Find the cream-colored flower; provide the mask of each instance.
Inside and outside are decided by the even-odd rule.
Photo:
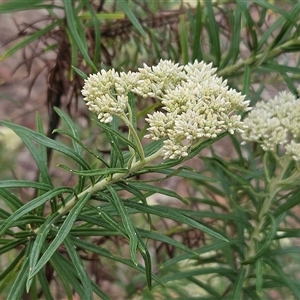
[[[188,151],[192,146],[196,142],[210,138],[215,138],[222,132],[227,131],[232,134],[236,131],[241,132],[244,127],[242,122],[235,112],[248,110],[249,101],[244,101],[245,97],[235,90],[228,88],[227,82],[215,75],[216,69],[213,69],[211,64],[208,65],[203,62],[198,63],[196,60],[194,64],[189,64],[179,71],[183,73],[181,76],[176,73],[176,78],[180,78],[175,86],[172,82],[171,87],[167,87],[159,93],[159,99],[163,105],[162,110],[159,114],[154,114],[151,118],[148,114],[149,129],[150,135],[146,136],[155,139],[166,138],[163,148],[164,158],[180,158],[188,155]],[[176,65],[178,73],[178,65]]]
[[[155,66],[150,67],[144,64],[143,68],[139,68],[138,72],[118,73],[113,69],[109,71],[102,71],[89,77],[85,82],[82,92],[84,99],[90,110],[97,114],[100,122],[110,123],[115,115],[124,117],[124,113],[128,107],[128,93],[133,93],[145,98],[150,97],[154,98],[162,103],[162,110],[148,115],[146,120],[149,124],[148,133],[145,137],[155,140],[164,139],[163,154],[165,158],[178,158],[187,156],[189,151],[193,144],[208,138],[214,138],[222,132],[227,131],[232,134],[236,131],[242,132],[243,128],[243,123],[235,113],[248,110],[249,101],[245,101],[245,97],[235,90],[228,88],[227,83],[215,74],[216,69],[212,68],[212,64],[196,61],[185,66],[179,65],[167,60],[162,60]]]
[[[247,127],[242,134],[242,138],[246,141],[254,141],[261,144],[261,147],[266,151],[270,151],[276,153],[279,145],[284,146],[286,151],[285,153],[292,156],[295,160],[299,160],[300,156],[300,148],[299,144],[300,138],[300,99],[297,99],[293,94],[286,92],[282,92],[267,102],[260,101],[256,106],[247,116],[244,121],[245,126]]]

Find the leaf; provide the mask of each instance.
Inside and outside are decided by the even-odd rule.
[[[201,47],[200,42],[201,33],[202,29],[202,10],[201,5],[199,0],[197,2],[197,3],[195,19],[195,24],[193,32],[193,37],[194,35],[193,42],[193,60],[194,62],[197,58],[198,61],[201,61],[203,56]]]
[[[74,245],[69,237],[67,237],[63,240],[65,245],[71,261],[73,265],[77,271],[83,287],[84,295],[84,299],[89,300],[93,300],[93,292],[92,287],[89,276],[86,271],[85,267],[82,261],[74,247]]]
[[[45,272],[41,271],[37,274],[40,283],[41,289],[46,300],[54,300],[54,299],[51,293],[48,280],[47,280]]]
[[[57,26],[61,25],[62,21],[63,20],[58,20],[47,26],[30,35],[30,36],[14,46],[8,49],[0,58],[0,62],[6,59],[14,54],[14,53],[23,48],[29,44],[37,40],[41,37],[44,36]],[[1,6],[0,9],[1,11]]]
[[[41,251],[44,245],[46,239],[49,232],[53,227],[55,223],[55,221],[61,216],[57,213],[54,213],[54,214],[48,217],[39,229],[38,233],[37,234],[31,251],[30,254],[29,260],[30,270],[32,270],[36,264],[40,256]],[[32,283],[33,277],[29,278],[27,279],[26,288],[28,292]]]
[[[148,184],[138,181],[129,181],[128,179],[128,183],[130,183],[140,190],[149,192],[152,194],[150,195],[157,193],[173,198],[175,198],[181,201],[186,204],[188,203],[187,200],[182,197],[175,192],[171,190],[163,188],[157,187],[159,186],[154,186],[150,184]]]
[[[172,281],[184,279],[190,277],[203,275],[207,275],[216,274],[220,276],[223,276],[227,278],[231,281],[234,282],[236,275],[234,270],[227,268],[221,267],[211,268],[207,268],[203,267],[201,268],[193,268],[192,270],[184,271],[177,272],[170,275],[164,276],[161,279],[163,283],[166,283]],[[153,285],[156,286],[157,284]]]
[[[27,249],[28,248],[24,247],[17,256],[10,261],[8,266],[6,267],[0,275],[0,281],[2,284],[2,286],[0,286],[0,295],[3,291],[2,290],[7,284],[7,283],[5,284],[6,276],[13,274],[17,269],[17,267],[20,263],[20,262],[24,261],[23,255],[24,257]],[[5,286],[3,287],[3,283]]]
[[[84,72],[72,65],[71,68],[83,79],[87,79],[88,77]]]
[[[292,208],[300,203],[300,188],[298,191],[294,193],[289,197],[287,199],[284,203],[281,203],[273,214],[274,219],[275,218],[277,218],[281,215],[287,212]]]
[[[144,38],[146,38],[146,33],[142,27],[132,11],[126,1],[122,0],[118,0],[117,3],[127,16],[129,20],[130,20],[133,25]]]
[[[84,293],[83,288],[80,284],[77,278],[78,275],[72,264],[61,254],[57,252],[55,252],[50,259],[50,263],[57,274],[57,275],[61,281],[64,287],[64,291],[69,300],[73,300],[73,290],[75,290],[78,294],[80,298],[80,299],[84,299]],[[47,250],[44,246],[43,251]],[[71,284],[71,289],[70,287]]]
[[[0,228],[0,236],[2,236],[5,232],[14,222],[19,220],[22,216],[38,207],[43,204],[50,199],[55,197],[63,193],[73,193],[73,189],[72,189],[68,187],[58,187],[60,188],[55,188],[36,198],[30,201],[15,211],[10,217],[5,220],[4,221]]]
[[[73,225],[78,215],[86,204],[90,198],[91,195],[89,193],[85,193],[85,195],[81,198],[77,200],[77,202],[71,210],[63,223],[58,231],[56,236],[52,242],[42,256],[38,262],[35,266],[31,266],[31,271],[28,277],[32,277],[39,272],[39,271],[49,260],[56,251],[57,249],[67,236],[72,228]]]
[[[152,231],[146,230],[139,228],[137,228],[137,230],[141,236],[141,237],[145,238],[159,241],[165,244],[169,244],[177,248],[186,251],[184,252],[188,252],[194,255],[197,255],[197,253],[193,250],[187,247],[183,244],[167,236],[156,231]]]
[[[214,56],[215,60],[215,65],[219,67],[221,57],[220,42],[219,30],[219,26],[215,18],[215,14],[213,9],[212,0],[206,0],[205,3],[207,14],[207,28],[209,35],[209,36],[211,43],[211,52]]]
[[[22,299],[22,296],[25,289],[25,284],[26,280],[29,270],[29,260],[28,253],[30,253],[30,243],[26,246],[26,250],[27,254],[23,257],[21,263],[21,267],[17,274],[17,276],[13,284],[10,289],[10,291],[6,299],[11,300]]]
[[[95,66],[88,53],[88,48],[86,38],[82,38],[80,37],[85,36],[83,33],[83,29],[84,27],[81,22],[76,11],[72,6],[73,2],[72,2],[68,0],[62,0],[65,10],[65,12],[68,28],[77,46],[83,57],[91,68],[92,68],[93,72],[97,72],[97,67]]]
[[[242,0],[238,0],[237,2],[237,6],[242,10],[245,20],[247,29],[251,38],[252,43],[251,44],[251,49],[253,49],[253,52],[255,55],[259,48],[257,44],[257,35],[255,29],[255,24],[249,11],[248,3]]]
[[[3,187],[1,187],[0,190],[0,195],[5,203],[11,210],[13,212],[17,210],[18,209],[23,206],[23,202],[19,199],[12,193],[10,191]]]
[[[23,244],[26,245],[27,241],[27,239],[16,239],[18,240],[13,240],[5,244],[4,246],[0,247],[0,255],[13,249],[15,249],[19,246]]]
[[[4,180],[0,181],[0,188],[32,188],[41,190],[45,191],[48,191],[53,188],[53,186],[48,184],[33,181],[25,180]],[[21,201],[19,202],[22,204],[23,204]]]
[[[28,10],[43,9],[47,9],[60,8],[59,6],[43,4],[41,4],[41,0],[28,0],[24,1],[11,1],[5,2],[0,4],[0,14],[3,13],[19,12],[20,11]]]
[[[58,166],[71,172],[74,174],[86,177],[97,176],[105,176],[112,175],[118,173],[128,173],[128,169],[124,168],[105,168],[101,169],[83,170],[74,170],[69,168],[69,167],[59,164]]]
[[[55,141],[39,133],[19,125],[8,122],[2,121],[0,119],[0,124],[2,124],[13,130],[23,139],[28,140],[28,137],[29,138],[45,146],[53,149],[65,154],[73,159],[77,162],[85,169],[90,169],[89,165],[86,162],[83,158],[75,153],[72,149],[57,141]]]
[[[239,272],[235,281],[232,292],[233,298],[234,299],[241,299],[243,291],[243,284],[245,280],[246,273],[246,269],[242,267],[239,271]]]
[[[99,287],[95,282],[91,280],[92,288],[94,292],[95,293],[100,297],[101,297],[102,300],[110,300],[110,299]]]
[[[108,199],[116,209],[118,213],[121,218],[124,228],[129,238],[130,244],[130,251],[131,257],[133,261],[136,266],[138,264],[137,253],[136,255],[138,244],[138,240],[136,231],[134,226],[127,212],[122,200],[116,192],[112,187],[108,185],[106,188],[107,188],[110,193],[112,197],[112,198],[107,197],[109,198]]]
[[[188,51],[188,36],[186,30],[187,25],[185,22],[184,16],[180,14],[179,29],[180,44],[181,48],[182,60],[183,64],[187,64],[189,62]]]
[[[190,226],[200,230],[212,236],[227,242],[228,240],[224,237],[215,231],[190,218],[182,214],[171,208],[165,208],[167,207],[157,205],[153,206],[145,205],[143,204],[127,201],[123,203],[125,204],[123,205],[134,208],[141,212],[147,212],[164,218],[171,219]]]
[[[275,262],[270,259],[266,258],[265,257],[265,262],[269,265],[274,272],[278,274],[279,278],[281,279],[285,286],[289,288],[294,294],[295,297],[299,299],[300,297],[300,292],[299,285],[293,284],[295,283],[291,280],[290,276],[286,275],[282,270],[282,267],[280,266]]]
[[[113,141],[113,143],[112,147],[117,147],[116,152],[118,155],[118,156],[122,155],[122,153],[119,148],[119,143],[117,142],[117,138],[118,139],[123,142],[130,147],[134,149],[137,153],[139,152],[138,149],[135,144],[130,141],[113,128],[110,126],[104,123],[97,122],[98,125],[103,128],[109,139],[111,137],[110,142]],[[122,158],[119,158],[120,161],[122,161]]]
[[[91,18],[93,23],[94,37],[94,43],[95,47],[94,54],[94,65],[97,66],[101,57],[101,53],[100,49],[101,45],[101,39],[100,24],[99,19],[102,15],[102,18],[109,16],[111,17],[111,14],[103,14],[105,13],[100,14],[100,15],[96,13],[96,11],[89,2],[90,1],[84,0],[83,1],[83,2],[86,7]]]
[[[69,115],[64,112],[60,109],[56,107],[54,109],[63,121],[67,127],[68,131],[72,137],[76,138],[72,140],[72,144],[76,154],[79,156],[83,157],[83,148],[81,145],[81,143],[77,143],[76,140],[80,140],[80,136],[78,131],[77,126],[72,120]],[[76,192],[79,193],[83,191],[85,178],[79,175],[78,180],[78,185],[76,188]],[[82,169],[81,165],[79,163],[77,168]]]
[[[240,241],[236,240],[229,240],[229,242],[222,241],[218,241],[214,242],[211,244],[202,246],[201,248],[192,251],[197,254],[197,255],[189,253],[182,254],[170,259],[161,265],[161,269],[169,268],[169,267],[174,265],[184,260],[197,259],[199,258],[199,255],[207,253],[214,251],[218,251],[224,247],[226,247],[229,245],[235,245],[240,243]]]
[[[73,241],[74,245],[78,247],[99,255],[121,263],[131,267],[137,270],[142,273],[145,273],[145,270],[143,266],[134,264],[131,259],[122,258],[118,256],[115,255],[108,250],[100,247],[94,244],[84,240],[79,239],[75,237],[70,237]],[[152,278],[160,284],[163,284],[159,277],[152,273]]]

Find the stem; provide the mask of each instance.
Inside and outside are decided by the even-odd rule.
[[[144,150],[139,137],[135,129],[130,121],[126,116],[125,114],[119,117],[124,121],[124,122],[127,127],[128,127],[130,135],[132,136],[138,149],[138,155],[140,156],[140,160],[143,161],[145,160]]]
[[[277,176],[272,178],[268,178],[268,173],[266,169],[265,172],[267,178],[268,184],[267,188],[268,196],[264,200],[259,212],[256,223],[254,225],[252,233],[250,237],[249,245],[245,257],[245,261],[249,260],[256,255],[257,251],[257,244],[261,239],[260,235],[264,228],[265,223],[267,216],[267,214],[270,210],[273,201],[278,193],[281,189],[281,185],[282,179],[289,164],[289,160],[287,158],[281,166],[280,164],[280,171]],[[243,290],[248,286],[249,278],[251,272],[251,268],[252,264],[250,261],[248,264],[244,264],[242,267],[246,270],[245,275],[245,279],[243,285]],[[243,294],[241,294],[241,299],[243,299]]]
[[[81,197],[87,193],[93,194],[103,189],[107,186],[124,179],[131,173],[137,172],[156,159],[162,155],[162,149],[161,147],[158,151],[151,155],[133,164],[128,172],[129,173],[116,173],[112,176],[108,178],[105,178],[98,182],[94,185],[90,186],[83,191],[79,194],[74,196],[70,201],[66,203],[66,205],[61,207],[57,212],[58,212],[60,216],[62,216],[66,214],[73,208],[77,201],[79,201]],[[37,234],[39,230],[39,228],[38,228],[33,231]]]
[[[285,48],[288,47],[295,45],[299,46],[300,39],[298,38],[299,39],[294,39],[287,42],[281,45],[276,47],[270,51],[269,52],[265,58],[265,52],[260,53],[255,56],[250,56],[249,58],[235,64],[227,67],[223,69],[218,72],[218,76],[228,76],[228,75],[233,73],[240,69],[244,66],[247,65],[251,65],[258,61],[262,58],[264,58],[264,62],[267,59],[271,58],[285,52]]]

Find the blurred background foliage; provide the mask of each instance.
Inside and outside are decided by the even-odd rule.
[[[88,112],[82,104],[80,92],[85,74],[95,73],[101,68],[121,70],[137,70],[144,62],[148,65],[156,64],[160,59],[167,59],[184,64],[196,60],[204,60],[218,68],[218,74],[227,80],[231,86],[245,93],[253,106],[260,99],[269,99],[280,90],[288,89],[295,94],[300,80],[299,70],[300,48],[299,25],[300,5],[299,1],[268,1],[264,0],[248,1],[148,1],[60,0],[53,1],[33,0],[23,1],[11,0],[0,3],[1,26],[10,19],[15,21],[17,33],[1,41],[0,64],[16,60],[12,69],[6,64],[8,71],[16,75],[20,72],[26,73],[29,79],[26,83],[26,102],[32,105],[29,113],[18,99],[7,78],[0,80],[0,99],[3,112],[2,119],[21,122],[37,110],[49,108],[43,119],[47,136],[71,144],[66,138],[52,131],[60,126],[60,117],[53,107],[63,108],[77,121],[82,143],[105,154],[106,140],[99,142],[99,129],[89,121]],[[185,206],[165,196],[151,196],[149,201],[159,205],[169,205],[198,221],[216,229],[230,240],[229,244],[214,240],[197,230],[156,216],[152,219],[152,228],[196,251],[198,255],[183,252],[177,245],[158,240],[149,239],[147,246],[152,255],[154,271],[167,286],[158,285],[151,292],[145,286],[144,274],[108,258],[100,257],[94,253],[83,253],[82,258],[86,260],[85,265],[90,275],[112,299],[233,299],[241,290],[239,267],[245,251],[244,243],[255,215],[252,211],[254,202],[249,201],[253,181],[258,191],[261,184],[258,179],[262,174],[261,166],[256,159],[260,152],[258,148],[242,149],[237,138],[228,138],[206,151],[200,159],[192,161],[193,167],[198,173],[199,177],[186,174],[157,185],[174,189],[190,203]],[[294,211],[289,207],[281,213],[283,222],[281,229],[273,237],[273,242],[260,253],[262,259],[272,255],[282,270],[269,263],[263,271],[265,275],[258,294],[255,286],[249,286],[244,299],[299,299],[300,290],[297,281],[299,277],[299,233],[292,228],[299,228],[299,211],[293,201]],[[20,179],[31,173],[32,165],[26,166],[22,174],[17,165],[14,174],[9,171],[18,156],[13,152],[21,147],[11,136],[7,142],[0,133],[0,145],[1,179],[12,177]],[[93,243],[104,247],[121,256],[129,254],[127,244],[121,236],[94,234]],[[64,158],[48,149],[48,162],[55,183],[73,186],[73,177],[54,167],[59,163],[67,164]],[[1,274],[0,293],[4,298],[11,288],[10,284],[6,285],[5,269],[22,249],[6,252],[3,245],[0,270]],[[154,108],[156,104],[142,99],[138,104],[138,116],[145,116],[149,107]],[[55,299],[64,299],[64,293],[58,280],[50,280]],[[29,191],[15,190],[25,202],[32,197]],[[144,219],[140,214],[134,217],[136,226],[144,227]],[[35,127],[34,118],[30,117],[31,122],[28,127]],[[21,112],[23,119],[17,119],[16,111]],[[210,181],[202,180],[200,174],[205,174]],[[274,211],[279,210],[279,201],[274,204]],[[5,238],[0,241],[5,245]],[[24,299],[31,297],[24,294]]]

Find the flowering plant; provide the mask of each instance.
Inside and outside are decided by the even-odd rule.
[[[91,299],[92,291],[105,298],[103,293],[87,275],[77,253],[74,249],[78,248],[97,253],[131,266],[145,273],[148,286],[152,287],[152,280],[162,283],[151,271],[151,258],[144,241],[145,237],[163,240],[187,251],[191,251],[183,245],[149,230],[137,228],[132,219],[131,214],[139,212],[148,214],[150,223],[150,215],[155,215],[173,220],[197,229],[226,243],[226,238],[215,230],[206,226],[175,210],[171,212],[166,206],[149,206],[146,199],[157,191],[163,194],[187,201],[175,192],[163,188],[155,189],[150,183],[132,179],[136,176],[150,172],[181,176],[189,178],[196,172],[180,167],[180,163],[197,155],[203,148],[207,147],[227,133],[243,132],[244,126],[237,112],[247,111],[249,102],[244,100],[244,96],[227,86],[227,82],[216,75],[213,67],[202,62],[180,66],[169,61],[160,61],[157,66],[149,67],[145,65],[136,72],[118,73],[114,70],[102,71],[87,78],[82,91],[86,103],[91,111],[97,114],[99,120],[98,125],[103,129],[111,146],[111,152],[109,161],[88,149],[81,141],[75,125],[68,116],[57,108],[57,112],[67,125],[67,135],[71,137],[73,144],[73,149],[44,136],[40,126],[40,134],[8,122],[0,122],[12,129],[23,139],[37,163],[40,171],[41,183],[29,181],[20,182],[11,180],[1,182],[2,196],[6,188],[15,186],[32,187],[38,190],[38,194],[25,205],[13,197],[3,198],[13,211],[1,222],[0,235],[10,234],[12,226],[23,226],[22,233],[15,232],[11,243],[20,242],[25,243],[26,260],[19,275],[22,279],[23,285],[16,284],[21,288],[11,291],[11,297],[18,299],[25,285],[28,292],[45,266],[50,264],[64,281],[66,273],[58,266],[66,263],[58,250],[62,242],[71,259],[77,262],[71,272],[79,273],[83,286],[76,284],[76,292],[85,299]],[[78,163],[78,169],[61,164],[61,167],[78,176],[78,182],[75,188],[65,187],[54,187],[46,167],[44,157],[45,146],[67,155]],[[130,259],[118,259],[112,254],[108,254],[90,241],[85,241],[79,238],[86,228],[98,230],[109,230],[110,234],[122,236],[129,244]],[[144,98],[151,97],[160,103],[160,110],[147,115],[148,132],[144,137],[155,141],[145,146],[137,125],[138,121],[136,107],[139,97]],[[92,168],[83,157],[84,149],[100,162],[101,168]],[[121,188],[131,194],[130,200],[124,201],[118,192]],[[127,127],[128,137],[124,136],[124,129],[120,129],[118,119]],[[121,151],[119,144],[120,140],[127,145],[127,150]],[[144,267],[139,261],[137,251],[144,259]],[[50,199],[50,212],[44,204]],[[49,289],[42,283],[43,294]],[[163,163],[155,164],[160,157],[164,159]],[[72,230],[78,230],[76,235],[71,234]],[[96,201],[96,205],[90,204],[91,200]],[[77,281],[74,276],[72,286]],[[116,214],[121,220],[115,219]],[[39,218],[45,218],[41,223]],[[34,145],[37,141],[39,148]]]
[[[90,110],[98,115],[98,119],[102,122],[107,123],[111,122],[114,116],[121,118],[128,127],[131,135],[133,133],[135,144],[140,145],[132,127],[132,113],[129,103],[129,93],[138,95],[144,98],[151,97],[161,102],[162,110],[149,114],[146,120],[149,124],[148,133],[145,137],[155,140],[163,139],[164,145],[161,150],[165,160],[169,158],[173,159],[188,156],[189,150],[209,138],[215,138],[221,133],[226,131],[232,134],[236,131],[243,132],[243,126],[240,117],[236,112],[248,111],[249,101],[244,101],[245,96],[235,90],[228,88],[227,83],[215,74],[216,69],[212,68],[212,64],[207,65],[203,62],[196,61],[185,66],[180,66],[169,61],[161,60],[157,66],[150,67],[146,65],[137,72],[118,73],[113,69],[107,72],[103,70],[97,74],[91,76],[86,80],[82,93]],[[142,146],[139,155],[143,159]]]

